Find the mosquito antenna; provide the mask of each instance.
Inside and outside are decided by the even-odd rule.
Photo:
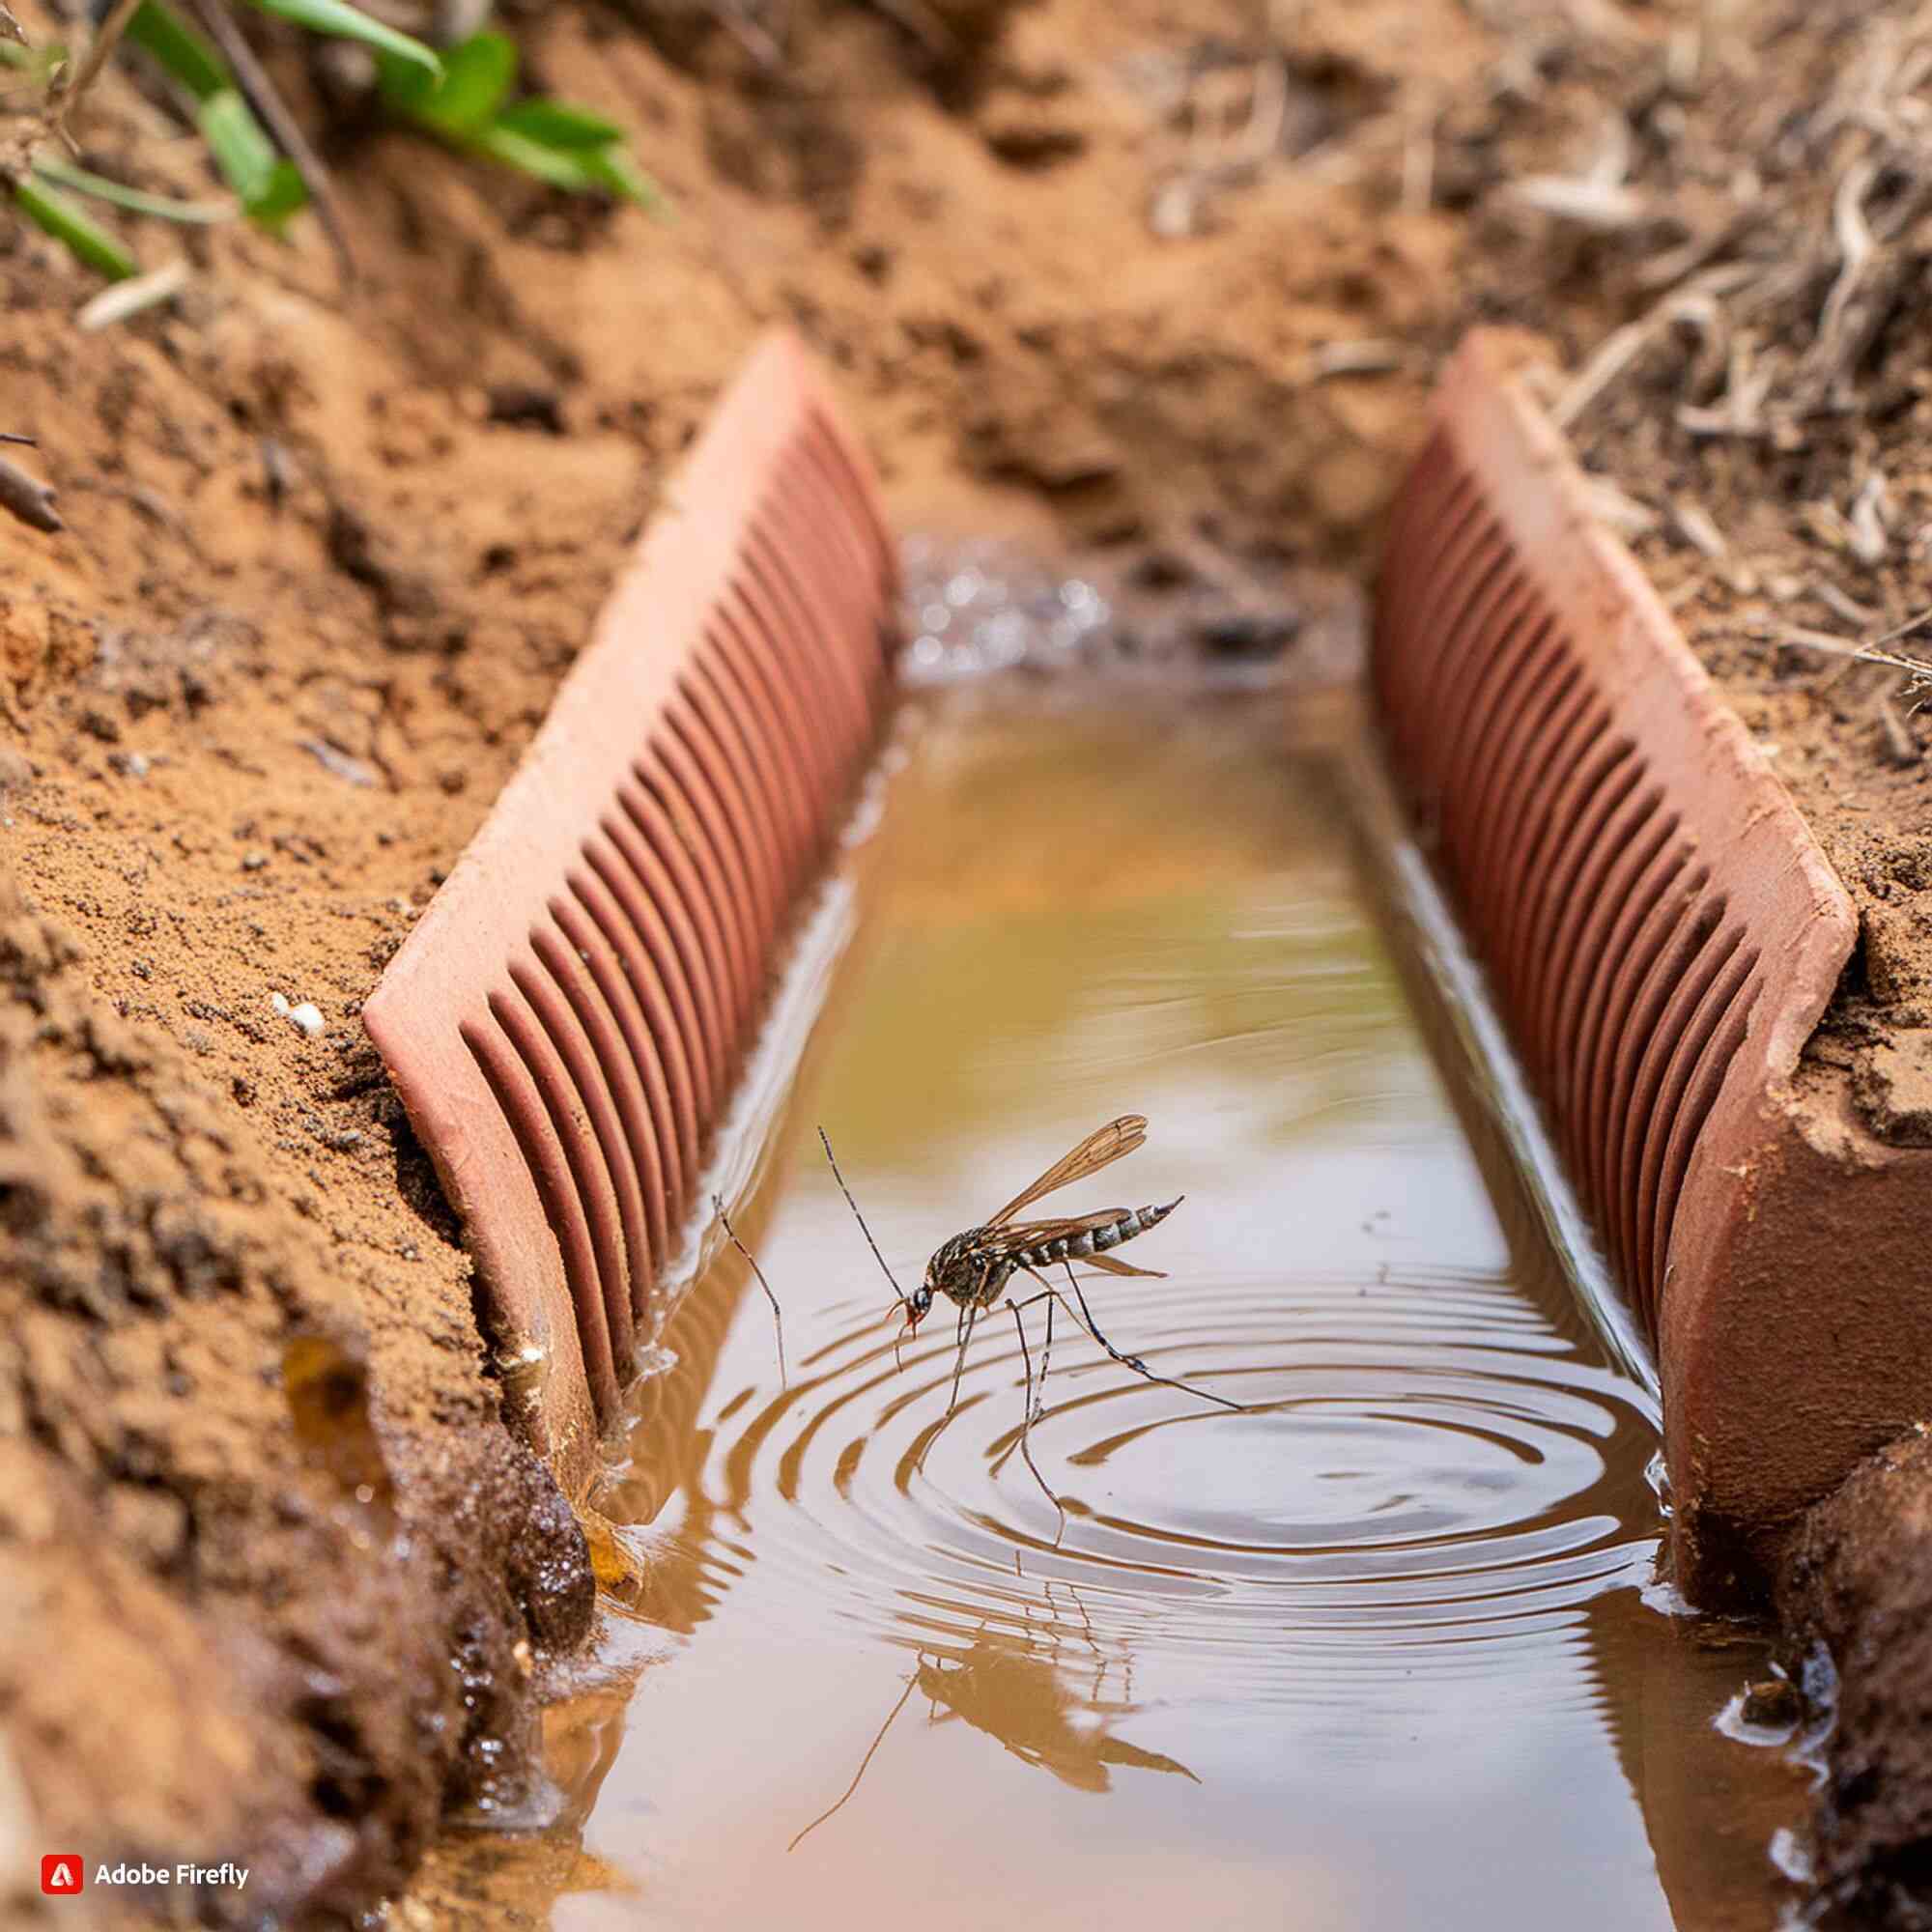
[[[836,1803],[796,1834],[787,1847],[787,1853],[794,1851],[811,1832],[834,1816],[852,1798],[887,1733],[908,1700],[918,1680],[918,1666],[909,1674],[899,1698],[872,1742],[846,1790]]]
[[[910,1323],[911,1303],[898,1285],[872,1236],[839,1169],[823,1125],[818,1127],[818,1134],[835,1177],[871,1250],[894,1291],[897,1303]],[[895,1337],[895,1360],[897,1359],[898,1344]]]
[[[721,1197],[714,1193],[713,1202],[716,1214],[728,1239],[749,1264],[771,1306],[775,1326],[781,1390],[787,1386],[781,1305],[755,1258],[734,1232]]]

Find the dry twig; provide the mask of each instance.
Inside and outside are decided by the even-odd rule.
[[[1900,769],[1914,767],[1922,762],[1923,754],[1899,717],[1889,691],[1881,691],[1874,702],[1887,760]]]
[[[1804,627],[1784,627],[1779,634],[1781,642],[1845,659],[1888,666],[1907,674],[1906,696],[1914,700],[1915,711],[1932,695],[1932,663],[1892,649],[1891,645],[1932,620],[1932,608],[1928,608],[1873,639],[1861,642]]]
[[[1880,157],[1868,155],[1853,164],[1840,181],[1833,202],[1833,231],[1841,266],[1821,313],[1816,335],[1802,358],[1788,402],[1797,414],[1812,413],[1839,399],[1853,373],[1893,313],[1919,266],[1919,252],[1902,244],[1907,231],[1932,207],[1932,167],[1918,173],[1887,221],[1888,240],[1877,238],[1864,215],[1864,203],[1882,171]]]
[[[51,487],[7,459],[0,457],[0,506],[30,526],[48,532],[59,532],[66,526],[54,507],[56,493]],[[10,437],[9,440],[23,440]]]
[[[300,176],[334,252],[345,283],[355,283],[356,269],[329,174],[235,21],[225,0],[195,0],[195,11],[230,67],[242,92]]]
[[[80,67],[70,84],[63,80],[49,96],[43,132],[55,136],[72,151],[78,153],[67,126],[99,74],[143,0],[117,0],[95,33]]]

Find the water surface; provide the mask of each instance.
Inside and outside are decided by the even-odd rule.
[[[918,720],[858,877],[862,919],[753,1192],[734,1215],[782,1301],[791,1377],[781,1389],[769,1309],[729,1251],[708,1269],[665,1339],[678,1363],[641,1393],[630,1464],[602,1501],[644,1569],[576,1696],[547,1719],[565,1816],[540,1840],[479,1839],[459,1856],[475,1885],[561,1928],[1160,1926],[1646,1928],[1774,1924],[1783,1896],[1766,1844],[1804,1805],[1795,1772],[1714,1728],[1725,1699],[1765,1662],[1754,1642],[1647,1605],[1658,1534],[1652,1406],[1577,1314],[1503,1165],[1480,1166],[1462,1122],[1483,1111],[1452,1057],[1432,1053],[1363,883],[1346,789],[1321,753],[1287,751],[1273,698],[1059,708],[941,701]],[[1128,1110],[1151,1118],[1147,1147],[1039,1212],[1186,1199],[1124,1256],[1168,1277],[1088,1285],[1102,1329],[1153,1369],[1245,1405],[1237,1414],[1134,1377],[1060,1320],[1032,1452],[1065,1518],[1015,1453],[1024,1404],[1022,1349],[1007,1313],[980,1324],[950,1417],[954,1327],[944,1303],[895,1366],[888,1289],[817,1148],[820,1122],[899,1281],[1100,1122]]]

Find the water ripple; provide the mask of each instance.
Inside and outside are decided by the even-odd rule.
[[[758,1559],[785,1570],[787,1588],[759,1594],[807,1615],[815,1599],[837,1619],[916,1646],[958,1642],[990,1626],[1037,1628],[1041,1583],[1066,1586],[1065,1633],[1183,1658],[1206,1689],[1305,1700],[1341,1686],[1390,1697],[1390,1662],[1507,1683],[1518,1644],[1568,1627],[1593,1596],[1639,1581],[1652,1543],[1633,1533],[1632,1469],[1649,1431],[1622,1378],[1586,1360],[1504,1281],[1443,1270],[1398,1279],[1226,1278],[1158,1302],[1139,1299],[1116,1342],[1142,1350],[1151,1368],[1244,1405],[1236,1414],[1130,1375],[1058,1318],[1043,1409],[1030,1435],[1034,1458],[1065,1506],[1065,1522],[1019,1455],[1025,1366],[1006,1310],[979,1324],[952,1411],[952,1329],[936,1317],[895,1368],[889,1323],[874,1302],[827,1311],[830,1332],[777,1399],[724,1404],[704,1482],[715,1509],[755,1523]],[[1035,1369],[1045,1337],[1038,1308],[1028,1319]]]

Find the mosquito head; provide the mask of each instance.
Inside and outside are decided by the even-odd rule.
[[[922,1284],[906,1301],[906,1326],[909,1331],[916,1331],[919,1324],[930,1311],[933,1297],[933,1288],[929,1281]]]

